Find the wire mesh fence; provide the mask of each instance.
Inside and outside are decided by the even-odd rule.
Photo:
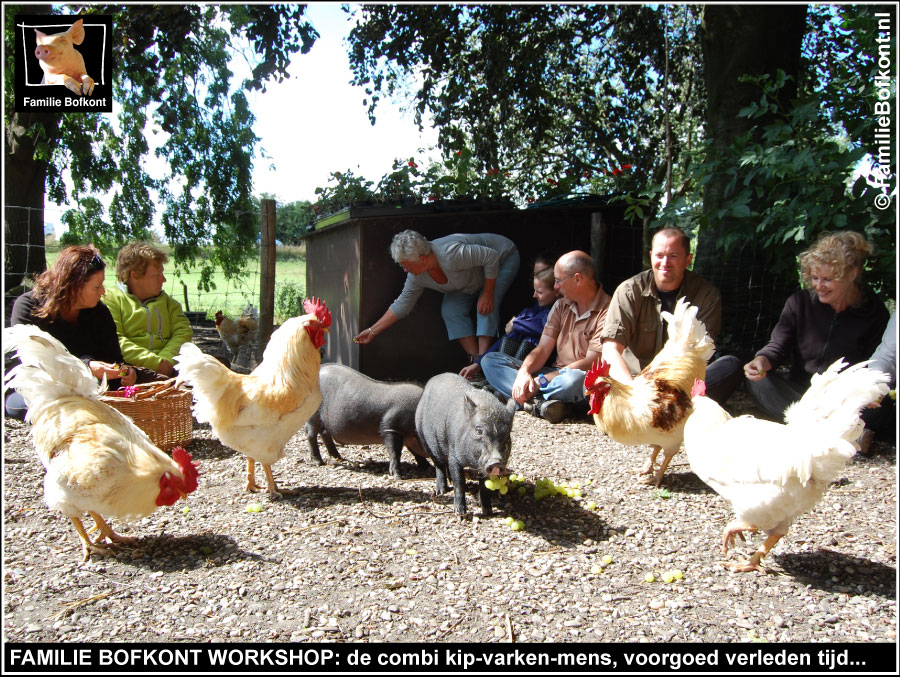
[[[11,310],[12,298],[30,285],[34,275],[52,265],[62,247],[58,238],[63,210],[51,208],[40,209],[7,205],[5,209],[4,231],[4,286],[7,321]],[[240,273],[227,278],[220,270],[213,273],[209,290],[200,287],[202,260],[198,260],[193,266],[176,265],[171,258],[165,267],[166,281],[163,288],[166,293],[180,302],[185,312],[193,313],[192,318],[212,318],[218,309],[230,316],[238,316],[247,305],[260,308],[260,248],[258,245]],[[275,318],[276,324],[296,313],[305,290],[305,246],[276,248]],[[105,286],[110,288],[117,284],[115,273],[115,252],[105,252],[104,257],[107,263]],[[156,243],[163,250],[169,252],[165,243]],[[259,211],[253,217],[259,220]]]

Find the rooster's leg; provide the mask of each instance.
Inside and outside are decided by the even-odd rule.
[[[256,492],[261,491],[261,487],[255,483],[255,459],[248,457],[246,491],[251,492]]]
[[[99,528],[101,537],[106,539],[112,543],[133,544],[138,541],[134,538],[122,536],[114,532],[112,528],[105,521],[102,516],[92,511],[88,511],[88,514],[94,519],[96,527]]]
[[[723,534],[723,555],[727,557],[729,548],[733,547],[735,543],[735,537],[740,536],[742,542],[746,541],[743,534],[744,531],[756,532],[757,528],[745,522],[739,520],[735,520],[726,525]]]
[[[658,454],[661,449],[661,447],[657,445],[652,445],[650,457],[644,465],[639,472],[640,475],[651,475],[653,471],[656,460]]]
[[[757,551],[751,557],[749,561],[742,563],[724,563],[728,568],[735,572],[747,572],[761,569],[761,561],[765,556],[783,536],[784,534],[771,533]]]
[[[92,553],[101,554],[106,554],[108,546],[101,544],[92,542],[89,537],[80,519],[76,517],[70,517],[70,518],[82,544],[83,560],[85,562],[89,560]]]
[[[298,489],[286,489],[278,487],[274,478],[270,465],[265,464],[261,464],[266,476],[268,487],[268,493],[271,498],[276,499],[280,498],[284,495],[294,495],[298,493]]]
[[[663,476],[671,460],[677,451],[670,454],[664,452],[664,457],[659,468],[652,479],[650,478],[645,478],[644,482],[648,484],[655,483],[656,488],[660,486],[662,481]]]

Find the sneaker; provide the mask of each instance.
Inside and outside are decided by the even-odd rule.
[[[547,400],[540,403],[539,407],[535,407],[538,411],[537,416],[553,424],[560,422],[569,416],[571,412],[568,404],[559,400]]]

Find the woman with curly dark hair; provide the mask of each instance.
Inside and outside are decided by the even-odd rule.
[[[105,293],[104,282],[106,265],[95,246],[69,246],[62,250],[53,265],[36,279],[33,289],[17,298],[13,307],[10,324],[33,324],[60,340],[72,354],[84,361],[99,381],[105,374],[111,389],[134,384],[138,378],[135,368],[122,364],[122,355],[117,336],[115,324],[108,308],[99,301]],[[24,418],[26,411],[25,401],[13,391],[5,402],[7,415],[17,418]]]

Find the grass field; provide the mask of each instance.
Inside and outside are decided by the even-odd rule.
[[[163,289],[180,303],[185,311],[205,311],[211,320],[217,310],[222,310],[225,314],[233,317],[241,315],[241,310],[250,302],[259,309],[259,259],[251,260],[245,273],[229,280],[219,271],[212,276],[215,287],[208,292],[199,290],[197,284],[200,278],[199,265],[196,271],[176,273],[171,258],[165,267],[166,282]],[[279,323],[296,313],[296,297],[303,298],[305,293],[306,267],[305,246],[278,246],[276,252],[275,323]],[[107,264],[105,285],[108,290],[116,286],[114,259],[105,256]],[[49,244],[46,251],[48,267],[53,264],[60,248]],[[187,293],[187,306],[185,302],[185,289]],[[165,246],[160,246],[165,251],[169,252]]]

